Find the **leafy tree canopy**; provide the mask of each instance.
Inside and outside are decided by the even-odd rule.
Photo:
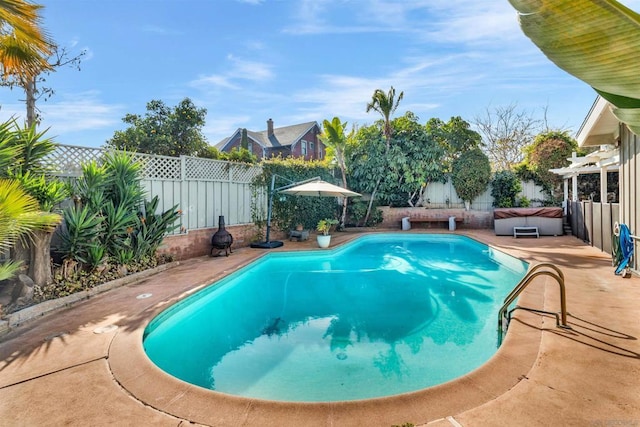
[[[125,131],[116,131],[113,137],[106,142],[107,147],[119,150],[134,151],[144,153],[170,156],[189,155],[196,155],[207,150],[207,141],[201,131],[205,123],[206,108],[197,108],[189,98],[186,98],[173,108],[166,106],[161,100],[153,100],[146,104],[147,112],[144,117],[136,114],[127,114],[122,121],[130,125]]]
[[[491,178],[491,168],[489,159],[479,147],[463,152],[453,163],[452,168],[452,183],[458,195],[466,202],[471,202],[486,190]]]
[[[392,171],[393,182],[387,181],[388,185],[396,185],[402,193],[407,194],[407,203],[412,206],[421,201],[422,194],[429,182],[445,182],[442,159],[444,155],[444,149],[427,131],[426,127],[419,124],[417,116],[409,111],[403,116],[393,120],[392,125],[395,134],[394,143],[389,154],[389,165]],[[392,192],[388,188],[387,193]]]
[[[570,164],[569,158],[573,151],[578,151],[578,146],[576,141],[565,131],[549,131],[537,135],[532,144],[525,148],[525,155],[524,164],[528,170],[532,172],[534,181],[542,185],[548,193],[554,196],[560,189],[562,182],[562,178],[550,171],[550,169],[566,167]]]
[[[418,123],[418,117],[410,111],[403,116],[391,121],[392,141],[388,150],[386,148],[386,140],[378,125],[360,128],[353,138],[354,143],[350,150],[347,163],[350,173],[351,183],[356,191],[370,193],[379,180],[378,190],[380,198],[387,201],[401,197],[405,205],[413,205],[418,203],[424,190],[429,182],[444,181],[444,173],[442,165],[443,148],[428,133],[426,127]]]
[[[463,153],[478,147],[482,144],[482,138],[480,134],[470,128],[470,124],[459,116],[452,117],[447,123],[438,118],[432,118],[425,124],[428,134],[444,149],[444,163],[446,171],[450,172],[452,163]]]
[[[370,194],[376,189],[379,178],[383,177],[387,174],[385,147],[385,139],[379,127],[375,125],[360,127],[350,139],[350,143],[346,155],[346,164],[347,168],[350,172],[349,177],[350,188],[357,192]]]

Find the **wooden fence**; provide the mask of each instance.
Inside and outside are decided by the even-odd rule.
[[[569,205],[568,219],[572,230],[572,234],[584,241],[589,243],[607,253],[611,254],[612,250],[612,236],[614,225],[618,220],[619,216],[619,204],[615,203],[599,203],[588,201],[582,201],[580,202],[570,202]]]

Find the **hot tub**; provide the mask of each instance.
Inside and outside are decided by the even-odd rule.
[[[494,227],[496,235],[514,235],[514,227],[537,227],[540,235],[548,235],[555,236],[563,234],[563,210],[559,207],[544,207],[540,208],[498,208],[494,209]]]

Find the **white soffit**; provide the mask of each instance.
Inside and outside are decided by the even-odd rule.
[[[594,146],[610,144],[615,144],[619,133],[619,121],[613,114],[611,110],[611,104],[603,98],[598,96],[577,134],[577,142],[580,147],[589,146]]]

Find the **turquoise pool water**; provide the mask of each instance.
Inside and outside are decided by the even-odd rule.
[[[189,383],[234,395],[280,401],[341,401],[387,396],[421,389],[454,379],[475,369],[487,361],[497,350],[497,313],[505,296],[525,274],[528,264],[466,237],[450,235],[385,234],[364,236],[336,250],[295,253],[272,253],[164,311],[149,324],[144,335],[144,348],[150,359],[164,371]]]

